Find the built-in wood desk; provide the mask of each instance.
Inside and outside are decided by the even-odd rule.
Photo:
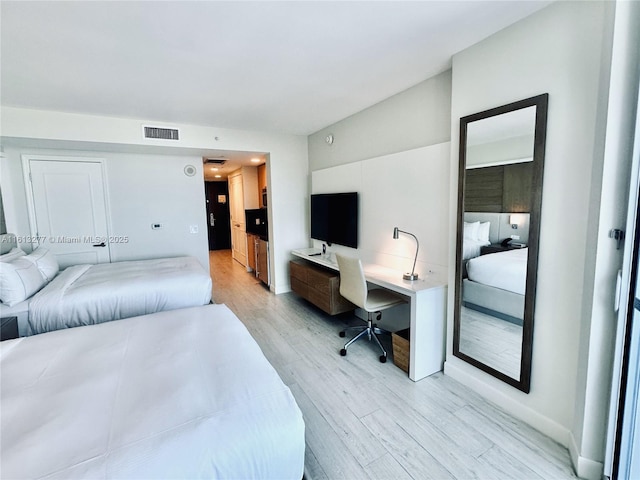
[[[379,265],[362,263],[366,279],[369,283],[398,293],[408,297],[410,308],[410,345],[409,376],[412,380],[417,381],[425,377],[442,370],[445,357],[446,315],[446,308],[447,286],[446,280],[435,275],[426,275],[415,281],[403,280],[403,272],[387,268]],[[338,265],[334,254],[330,253],[323,255],[316,249],[309,248],[291,251],[293,255],[319,265],[338,271]]]

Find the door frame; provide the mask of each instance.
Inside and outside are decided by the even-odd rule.
[[[638,260],[640,241],[640,100],[638,97],[634,115],[635,123],[633,143],[631,154],[632,158],[630,171],[629,192],[625,230],[623,262],[619,272],[616,296],[619,303],[613,361],[611,387],[608,410],[604,466],[604,476],[608,478],[625,478],[630,466],[631,456],[640,449],[640,438],[634,438],[630,430],[638,419],[639,408],[637,404],[640,384],[638,366],[629,361],[638,358],[640,347],[631,335],[640,325],[634,325],[634,303],[638,278]],[[630,445],[625,444],[630,440],[635,441]]]
[[[106,159],[102,158],[92,157],[62,156],[64,155],[21,154],[23,177],[23,182],[25,187],[29,225],[32,240],[31,245],[32,249],[38,248],[40,239],[36,238],[37,230],[37,224],[35,208],[35,200],[32,186],[30,161],[69,162],[96,163],[100,165],[104,196],[106,220],[106,225],[108,236],[110,236],[112,231],[112,221],[106,167]],[[109,257],[112,258],[111,244],[107,241],[107,247],[109,251]]]

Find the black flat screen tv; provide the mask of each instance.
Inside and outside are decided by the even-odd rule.
[[[358,247],[358,192],[348,192],[346,193],[320,194],[311,194],[311,238],[325,242],[329,245],[336,244],[354,248]]]

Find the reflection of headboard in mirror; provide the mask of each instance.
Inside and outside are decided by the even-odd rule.
[[[15,234],[0,234],[0,254],[4,254],[8,252],[13,248],[17,247],[17,240]]]
[[[478,221],[483,222],[490,222],[489,240],[492,244],[499,243],[504,239],[516,235],[521,237],[515,241],[521,243],[528,244],[529,232],[529,213],[521,213],[517,214],[521,220],[517,229],[513,229],[510,220],[512,213],[469,212],[464,212],[464,222],[474,222]]]

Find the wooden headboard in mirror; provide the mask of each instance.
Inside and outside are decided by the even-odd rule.
[[[454,355],[505,382],[527,393],[530,389],[535,297],[539,240],[548,93],[460,118],[460,127],[458,215],[454,324]]]

